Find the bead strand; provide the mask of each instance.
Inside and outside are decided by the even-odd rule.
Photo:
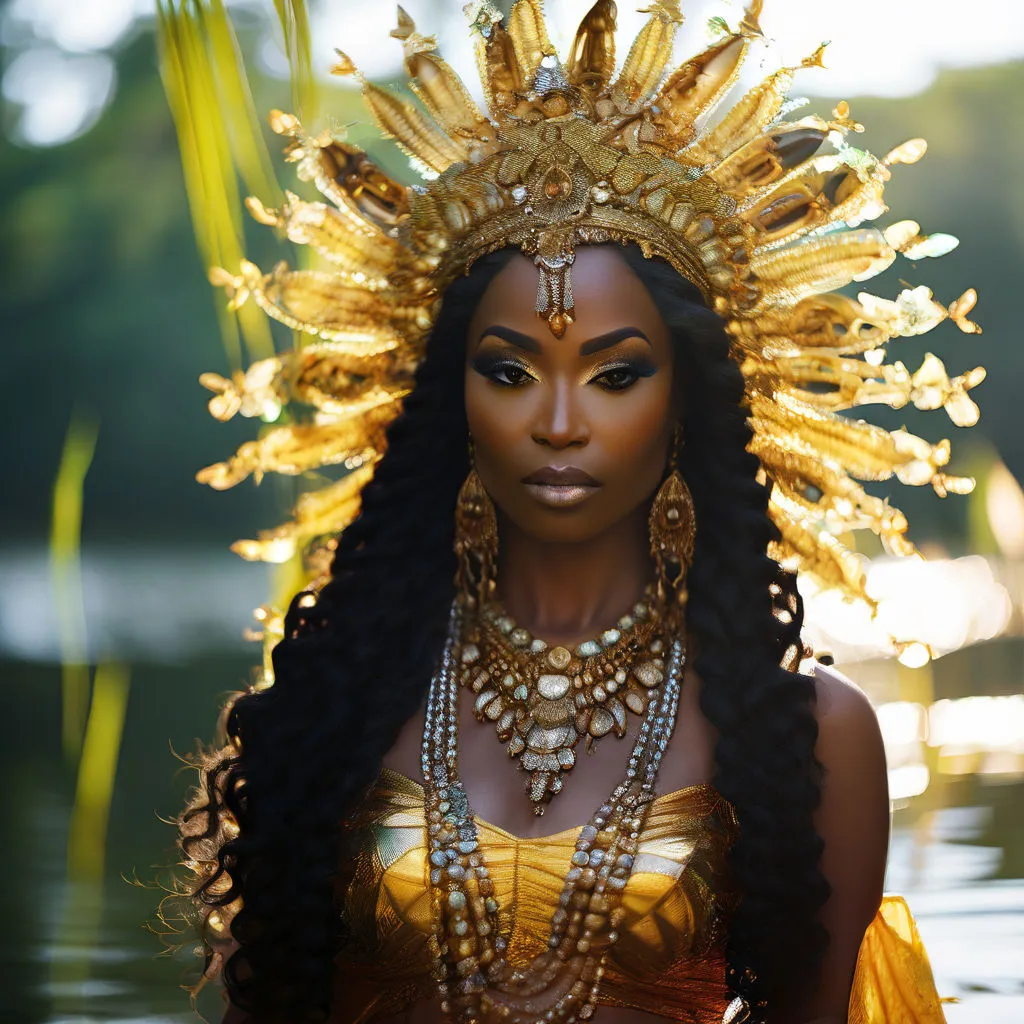
[[[625,912],[618,904],[630,874],[663,754],[674,724],[685,654],[678,638],[672,642],[664,684],[652,689],[650,707],[642,720],[624,779],[581,830],[552,922],[548,953],[537,956],[528,970],[514,970],[504,959],[508,941],[499,933],[498,906],[479,844],[476,823],[458,773],[458,653],[463,631],[462,609],[455,600],[449,622],[449,632],[428,696],[421,757],[426,791],[433,922],[431,949],[438,961],[435,973],[443,1012],[459,1024],[478,1024],[494,1010],[500,1017],[539,1024],[567,1024],[591,1018],[597,1003],[605,961]],[[577,973],[570,988],[543,1010],[536,1000],[565,969]]]

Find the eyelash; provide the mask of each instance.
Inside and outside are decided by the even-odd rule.
[[[497,362],[478,368],[481,373],[500,387],[509,388],[521,387],[526,381],[505,381],[499,380],[494,376],[497,372],[511,368],[527,373],[527,368],[519,362],[506,360]],[[596,381],[611,373],[626,372],[634,378],[625,384],[608,386],[603,389],[612,392],[624,391],[633,386],[641,376],[650,375],[639,372],[633,364],[626,363],[612,365],[606,368],[591,381]]]

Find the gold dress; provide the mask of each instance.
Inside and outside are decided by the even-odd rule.
[[[702,783],[659,796],[651,808],[621,906],[627,912],[602,980],[599,1005],[626,1007],[693,1024],[720,1023],[732,998],[726,985],[723,940],[732,897],[725,882],[725,855],[738,827],[731,807],[709,784]],[[351,924],[354,940],[335,959],[334,1014],[343,1024],[367,1024],[402,1012],[418,1001],[435,997],[428,944],[431,917],[423,789],[416,781],[384,767],[358,819],[368,837],[343,881],[340,896]],[[942,1024],[944,1019],[928,960],[906,903],[899,897],[885,896],[862,942],[850,1001],[849,1024]],[[551,835],[523,840],[477,817],[477,825],[509,940],[507,957],[514,966],[525,965],[546,947],[550,924],[579,829],[573,828]]]

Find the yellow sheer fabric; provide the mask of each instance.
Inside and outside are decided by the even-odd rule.
[[[652,806],[622,903],[627,915],[602,982],[598,1004],[633,1008],[689,1024],[721,1024],[731,997],[726,985],[722,941],[731,903],[725,871],[725,854],[737,828],[732,808],[710,785],[701,784],[660,796]],[[354,941],[335,958],[332,1024],[370,1024],[435,996],[429,950],[430,906],[422,787],[403,775],[385,768],[356,820],[367,832],[361,852],[343,873],[339,894],[354,933]],[[848,1024],[946,1024],[928,959],[907,904],[898,896],[885,896],[861,943],[851,995]],[[508,957],[521,966],[545,948],[550,924],[579,828],[535,839],[522,839],[478,818],[481,843],[496,891],[504,934],[510,935]],[[226,928],[210,976],[215,977],[236,946]]]
[[[942,1024],[945,1020],[927,955],[909,908],[902,897],[890,895],[883,897],[881,905],[861,944],[850,1003],[848,1024]]]
[[[731,998],[725,982],[722,940],[730,906],[724,856],[737,828],[730,805],[709,785],[701,784],[660,796],[652,806],[622,904],[627,913],[602,983],[599,1004],[639,1009],[690,1024],[720,1024]],[[430,908],[422,786],[407,777],[385,767],[359,818],[368,837],[346,881],[344,900],[356,941],[336,958],[335,1005],[345,1024],[366,1024],[400,1012],[434,992],[429,951]],[[943,1024],[944,1019],[927,957],[906,903],[900,897],[886,896],[864,938],[858,960],[849,1011],[849,1024]],[[504,934],[510,935],[508,958],[521,966],[545,948],[551,921],[579,828],[525,840],[478,818],[481,844],[496,891]]]

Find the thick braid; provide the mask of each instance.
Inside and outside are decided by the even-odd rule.
[[[828,938],[817,916],[830,891],[819,866],[822,843],[811,818],[820,798],[820,769],[813,755],[818,729],[813,711],[814,681],[792,670],[801,651],[802,606],[793,576],[766,554],[778,532],[767,516],[768,486],[757,481],[759,461],[745,449],[752,435],[743,399],[743,381],[721,321],[701,303],[697,291],[663,263],[646,261],[632,248],[626,250],[629,264],[647,286],[676,339],[681,364],[684,442],[679,467],[693,494],[697,524],[695,555],[689,575],[688,625],[696,640],[695,669],[702,683],[701,708],[718,733],[714,784],[735,809],[740,834],[731,852],[730,866],[742,898],[729,926],[727,956],[730,985],[750,1004],[755,1022],[764,1018],[767,1007],[796,995],[795,988],[816,976]]]
[[[330,1005],[332,958],[346,938],[345,922],[336,903],[339,869],[355,837],[342,828],[376,777],[382,758],[425,696],[433,664],[442,645],[456,566],[453,545],[455,498],[468,470],[467,433],[462,387],[466,325],[483,291],[508,255],[496,255],[448,290],[412,392],[387,433],[387,451],[362,494],[361,515],[340,537],[330,579],[311,606],[298,594],[285,615],[285,637],[273,651],[274,686],[239,696],[227,712],[226,732],[236,750],[208,769],[190,813],[215,824],[225,807],[236,820],[240,834],[220,845],[215,868],[197,896],[208,907],[227,904],[222,888],[230,881],[230,899],[241,894],[243,905],[233,919],[232,935],[241,945],[222,972],[233,1003],[248,1011],[252,1021],[295,1024],[325,1019]],[[199,844],[188,842],[195,859]]]

